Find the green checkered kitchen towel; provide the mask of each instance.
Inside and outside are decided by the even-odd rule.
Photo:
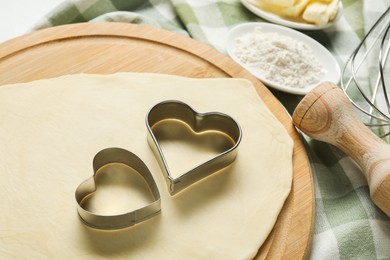
[[[390,259],[390,219],[381,212],[370,200],[367,183],[361,171],[352,160],[333,146],[306,137],[309,149],[308,151],[314,171],[314,175],[316,202],[316,221],[310,258],[315,259]],[[244,8],[239,0],[83,0],[67,0],[47,15],[35,25],[35,29],[71,23],[101,21],[140,23],[151,25],[186,35],[224,52],[224,40],[230,28],[240,23],[251,21],[263,21]],[[390,0],[343,0],[344,11],[341,20],[334,26],[325,30],[304,32],[322,44],[333,53],[340,65],[342,67],[367,30],[390,4]],[[273,91],[276,96],[291,113],[301,97]]]

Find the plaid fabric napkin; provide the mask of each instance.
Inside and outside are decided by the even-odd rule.
[[[385,215],[371,202],[367,184],[361,171],[352,160],[333,146],[306,137],[313,169],[316,201],[316,219],[311,254],[311,259],[390,259],[390,219]],[[224,43],[228,30],[239,23],[254,21],[263,21],[245,9],[238,0],[82,0],[67,0],[47,15],[35,25],[35,29],[71,23],[100,21],[142,23],[158,27],[192,37],[199,41],[212,46],[224,53]],[[333,53],[342,68],[353,50],[358,44],[368,29],[390,4],[390,0],[343,0],[344,9],[343,18],[334,26],[325,30],[304,32],[322,44]],[[301,97],[272,90],[274,94],[291,113]]]

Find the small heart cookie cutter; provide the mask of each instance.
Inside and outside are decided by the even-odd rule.
[[[150,109],[146,117],[146,124],[148,131],[148,142],[163,172],[168,188],[170,194],[174,195],[198,181],[224,168],[230,164],[235,160],[237,153],[237,147],[239,146],[242,136],[242,132],[238,123],[231,117],[225,114],[217,112],[203,113],[198,113],[188,105],[180,101],[173,100],[169,100],[158,103]],[[178,177],[174,178],[171,174],[166,160],[161,147],[153,131],[153,126],[165,120],[172,120],[172,119],[186,123],[194,132],[198,133],[208,131],[215,131],[222,132],[231,139],[233,144],[230,148],[207,161],[197,166]]]
[[[78,206],[77,208],[79,216],[84,223],[91,227],[99,229],[119,229],[131,226],[153,217],[161,211],[161,206],[160,193],[151,173],[148,168],[142,160],[134,154],[124,149],[118,148],[106,148],[95,155],[93,162],[94,175],[79,185],[76,190],[75,195]],[[127,213],[116,215],[99,215],[87,210],[83,206],[83,200],[96,191],[95,176],[100,168],[111,163],[119,163],[124,164],[132,168],[142,176],[149,187],[154,199],[154,201],[143,207]]]

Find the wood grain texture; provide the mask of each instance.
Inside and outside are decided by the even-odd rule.
[[[370,189],[370,194],[373,201],[384,213],[390,216],[390,146],[370,131],[357,116],[354,111],[353,106],[342,90],[332,83],[326,82],[318,86],[308,94],[305,97],[297,107],[293,115],[293,121],[296,126],[311,137],[315,139],[330,143],[338,147],[356,161],[365,175]]]
[[[314,219],[314,197],[313,182],[310,165],[301,139],[293,125],[291,119],[279,102],[263,84],[226,56],[211,48],[189,38],[170,32],[146,26],[116,23],[92,23],[61,26],[38,31],[9,41],[0,45],[0,85],[5,84],[31,81],[39,79],[56,77],[67,74],[88,73],[108,74],[122,71],[164,73],[196,78],[223,77],[245,78],[251,81],[255,87],[258,94],[277,118],[284,126],[295,143],[293,154],[293,175],[292,190],[287,200],[272,232],[261,248],[256,258],[261,259],[300,259],[307,258],[310,248]]]

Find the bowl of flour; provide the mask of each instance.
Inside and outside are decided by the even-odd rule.
[[[337,62],[331,53],[319,43],[313,39],[299,32],[292,29],[274,24],[255,22],[241,24],[233,28],[228,34],[225,47],[227,52],[232,59],[243,67],[269,87],[293,94],[304,95],[320,83],[326,81],[330,81],[338,85],[340,78],[340,68]]]

